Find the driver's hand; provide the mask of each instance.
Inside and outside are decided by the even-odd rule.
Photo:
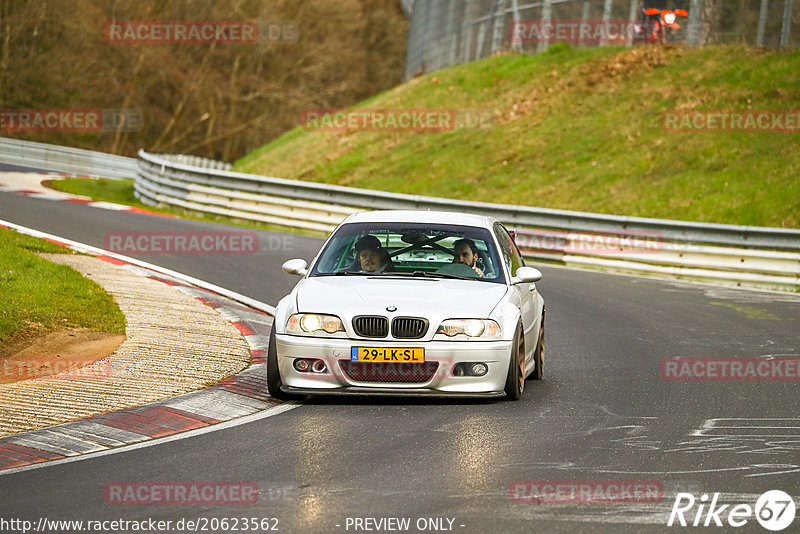
[[[484,273],[481,269],[476,266],[472,266],[472,269],[477,273],[479,277],[484,277]]]

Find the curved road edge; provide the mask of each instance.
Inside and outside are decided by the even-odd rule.
[[[112,252],[93,246],[50,234],[0,219],[0,226],[14,230],[31,236],[49,240],[65,246],[73,250],[104,258],[110,258],[117,261],[146,269],[164,276],[168,279],[173,279],[185,284],[203,289],[220,295],[246,306],[273,316],[275,312],[275,307],[257,300],[199,279],[175,271],[133,258]]]
[[[247,369],[210,387],[148,404],[95,416],[80,420],[0,438],[0,476],[26,470],[139,448],[244,424],[282,413],[298,405],[289,403],[283,404],[268,395],[266,389],[266,353],[273,307],[242,295],[176,272],[94,247],[5,221],[0,220],[0,226],[64,245],[74,250],[87,253],[141,275],[167,284],[213,308],[236,327],[245,339],[252,355],[251,364]]]

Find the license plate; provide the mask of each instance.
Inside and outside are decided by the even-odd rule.
[[[419,347],[415,348],[386,348],[364,347],[351,347],[351,360],[362,362],[392,362],[415,363],[424,363],[424,348]]]

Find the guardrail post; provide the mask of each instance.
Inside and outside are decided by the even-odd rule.
[[[613,5],[613,0],[604,0],[604,5],[602,17],[603,24],[606,29],[611,18],[612,9]],[[606,37],[602,37],[601,46],[608,46],[608,41]]]
[[[786,48],[790,46],[790,42],[791,26],[793,10],[793,0],[785,0],[784,6],[784,10],[780,44],[781,48]]]
[[[702,22],[702,18],[703,0],[691,0],[688,23],[687,34],[687,44],[692,47],[699,46],[700,42],[700,33]]]
[[[483,20],[477,24],[477,39],[475,55],[476,59],[480,58],[483,51],[487,29],[488,24],[489,24],[487,20]]]
[[[769,0],[761,0],[761,2],[759,18],[757,34],[756,45],[759,48],[764,48],[764,43],[765,29],[768,11]]]
[[[510,32],[512,50],[516,52],[522,52],[522,45],[521,41],[518,36],[517,29],[519,23],[521,18],[519,10],[518,0],[512,0],[512,27],[514,31]]]
[[[627,46],[629,47],[633,46],[634,38],[634,32],[633,27],[637,20],[637,13],[639,2],[639,0],[631,0],[630,4],[629,15],[629,25],[627,29],[628,33],[627,42]]]
[[[505,17],[505,12],[507,0],[496,0],[496,3],[494,17],[492,46],[491,51],[491,55],[495,55],[500,50],[502,46],[504,32],[503,31],[503,24]]]
[[[542,5],[541,25],[543,29],[548,23],[550,23],[552,15],[552,0],[543,0]],[[547,50],[549,46],[549,42],[547,38],[543,36],[544,32],[542,32],[542,37],[538,44],[537,48],[537,52],[541,53]]]
[[[476,2],[468,2],[465,7],[463,27],[466,36],[464,40],[462,54],[462,62],[468,62],[473,60],[473,43],[476,41],[475,36],[477,32],[481,32],[483,27],[481,22],[476,22],[480,15],[480,5]],[[477,49],[476,56],[480,57],[480,48]],[[483,38],[479,36],[481,40],[478,44],[479,48]]]

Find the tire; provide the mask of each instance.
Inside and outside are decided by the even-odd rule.
[[[506,400],[513,401],[519,400],[524,389],[525,378],[524,371],[524,340],[521,326],[518,326],[516,331],[514,343],[513,343],[510,357],[508,374],[504,390],[506,394]]]
[[[284,392],[281,389],[282,383],[278,367],[276,345],[275,329],[274,324],[270,333],[267,358],[267,388],[270,395],[274,398],[281,400],[294,400],[302,398],[301,396]]]
[[[545,353],[545,327],[544,314],[543,312],[537,346],[534,355],[534,359],[535,365],[534,369],[527,379],[540,380],[543,378],[543,369]]]

